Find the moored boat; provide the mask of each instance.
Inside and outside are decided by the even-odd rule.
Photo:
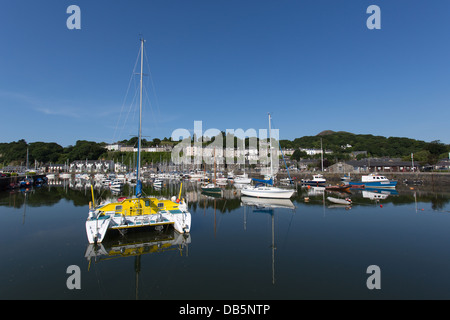
[[[247,186],[242,189],[241,192],[242,195],[254,197],[266,198],[289,199],[294,194],[295,190],[289,189],[285,189],[273,186],[273,172],[272,155],[270,158],[270,175],[263,180],[253,178],[252,180],[256,182],[260,182],[265,185],[258,184],[254,186]],[[272,139],[271,132],[271,116],[269,113],[269,141],[273,140]],[[269,149],[272,151],[272,148]]]
[[[384,176],[376,174],[370,174],[368,175],[363,175],[361,178],[361,182],[356,182],[350,181],[349,183],[352,187],[357,186],[362,186],[362,185],[366,188],[395,188],[398,182],[394,180],[390,180]]]
[[[214,183],[208,183],[210,184],[203,185],[201,188],[202,191],[209,193],[221,193],[221,188],[216,186]]]
[[[351,185],[347,184],[340,184],[342,185],[326,186],[325,188],[326,190],[331,191],[349,192]]]
[[[322,185],[326,183],[326,179],[324,178],[322,174],[315,174],[312,179],[302,179],[301,182],[302,184],[309,185]]]
[[[241,194],[247,196],[265,198],[287,199],[291,198],[295,191],[291,189],[286,189],[270,186],[266,186],[262,185],[260,186],[249,186],[245,187],[241,190]]]
[[[331,197],[327,197],[327,200],[333,203],[337,204],[341,204],[348,205],[352,204],[352,200],[349,198],[344,198],[346,199]]]
[[[140,110],[138,138],[138,151],[136,169],[136,189],[134,198],[120,199],[113,202],[101,204],[96,206],[94,196],[92,184],[91,186],[92,198],[92,202],[89,207],[89,213],[85,224],[87,236],[89,243],[101,243],[109,230],[118,230],[122,232],[127,229],[136,228],[157,227],[171,224],[178,233],[189,233],[191,225],[191,215],[184,200],[180,199],[181,195],[181,186],[178,199],[174,196],[175,201],[169,200],[162,200],[152,197],[142,197],[142,182],[140,178],[142,123],[142,82],[143,72],[144,40],[141,38],[141,44],[140,55],[141,59],[140,86]]]

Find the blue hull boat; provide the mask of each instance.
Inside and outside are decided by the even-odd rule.
[[[379,175],[375,174],[370,174],[361,177],[361,182],[355,182],[351,181],[347,182],[352,186],[356,186],[358,187],[363,186],[366,188],[381,188],[379,189],[388,188],[395,188],[397,184],[397,181],[388,179],[384,176]]]

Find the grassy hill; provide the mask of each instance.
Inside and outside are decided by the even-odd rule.
[[[325,130],[314,136],[306,136],[292,140],[285,140],[280,141],[282,147],[295,149],[302,148],[311,148],[320,149],[322,139],[322,145],[324,150],[331,150],[336,158],[346,159],[351,152],[356,151],[367,151],[368,156],[377,157],[409,157],[413,153],[418,156],[417,160],[422,161],[435,162],[440,157],[446,157],[450,149],[450,145],[443,144],[438,141],[428,142],[402,137],[392,137],[376,136],[369,134],[355,134],[343,131],[336,132],[329,130]]]

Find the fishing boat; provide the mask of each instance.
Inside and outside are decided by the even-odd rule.
[[[241,194],[245,196],[268,198],[287,199],[291,198],[295,191],[291,189],[285,189],[273,186],[273,171],[272,156],[270,157],[270,179],[266,179],[262,180],[253,178],[252,180],[256,182],[261,182],[253,186],[246,186],[241,190]],[[272,154],[271,133],[271,116],[269,112],[269,134],[270,154]]]
[[[348,205],[352,204],[352,200],[349,198],[344,198],[346,199],[331,197],[327,197],[327,200],[333,203],[337,204],[341,204]]]
[[[139,121],[138,144],[138,150],[136,172],[136,183],[135,196],[131,198],[119,199],[117,201],[96,205],[92,186],[91,184],[92,202],[89,207],[88,217],[86,221],[86,232],[89,243],[101,243],[109,230],[116,230],[122,233],[129,229],[155,227],[167,225],[172,225],[175,230],[180,233],[189,233],[191,225],[191,215],[187,208],[187,204],[181,197],[182,184],[181,184],[178,198],[172,196],[172,200],[162,200],[152,197],[144,197],[142,194],[142,185],[140,168],[141,160],[142,115],[142,95],[144,40],[141,39],[140,55],[141,59],[140,86],[140,104]]]
[[[370,174],[368,175],[363,175],[361,178],[361,182],[356,182],[350,181],[349,183],[352,187],[356,186],[360,186],[364,185],[365,188],[395,188],[398,182],[394,180],[390,180],[384,176],[376,174]]]
[[[302,184],[307,185],[315,185],[313,186],[323,185],[326,183],[326,179],[324,178],[322,174],[315,174],[312,179],[302,179],[301,182]]]

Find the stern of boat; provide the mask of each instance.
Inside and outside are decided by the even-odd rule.
[[[110,224],[111,218],[111,216],[107,216],[93,217],[90,215],[86,222],[86,231],[89,243],[93,244],[102,242],[105,236]]]
[[[177,232],[182,234],[191,232],[190,231],[191,223],[191,215],[189,211],[179,210],[168,210],[166,214],[166,217],[173,221],[173,226],[174,228]]]

